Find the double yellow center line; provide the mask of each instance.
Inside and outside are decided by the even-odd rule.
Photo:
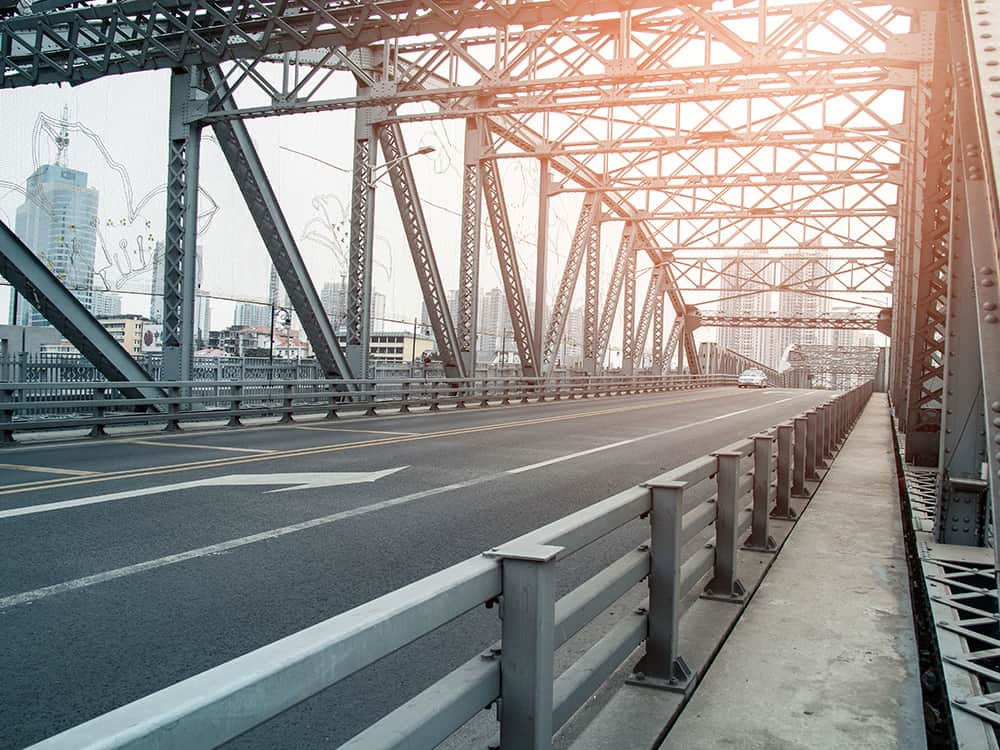
[[[29,491],[37,491],[162,474],[195,471],[252,463],[332,453],[353,449],[374,447],[537,425],[633,411],[674,404],[686,404],[699,401],[718,399],[720,394],[694,398],[672,399],[577,413],[497,423],[472,427],[460,428],[304,448],[253,456],[225,458],[99,473],[90,475],[26,482],[10,485],[0,490],[0,495],[18,494]]]

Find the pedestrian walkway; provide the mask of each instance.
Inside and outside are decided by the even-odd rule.
[[[810,748],[925,748],[921,693],[895,473],[893,448],[885,394],[875,394],[789,539],[661,747],[682,750],[709,748],[773,749]]]

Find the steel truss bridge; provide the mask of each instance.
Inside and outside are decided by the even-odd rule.
[[[485,218],[497,256],[523,375],[544,377],[552,371],[579,280],[583,275],[585,371],[600,374],[615,324],[621,327],[624,375],[651,349],[656,371],[678,357],[695,374],[700,368],[693,334],[698,324],[877,329],[891,335],[888,384],[908,462],[938,468],[931,501],[939,521],[958,503],[973,502],[984,519],[1000,510],[1000,379],[1000,207],[997,190],[1000,167],[1000,7],[991,0],[847,0],[728,2],[521,0],[218,2],[207,0],[105,1],[0,1],[0,88],[86,83],[105,76],[159,69],[171,70],[164,305],[164,361],[172,380],[190,381],[200,142],[205,129],[212,129],[324,372],[333,379],[366,377],[371,324],[375,168],[386,169],[446,374],[462,378],[475,371],[477,294]],[[355,112],[346,347],[340,347],[246,125],[251,118],[345,109]],[[0,224],[0,272],[111,380],[150,381],[131,394],[149,397],[158,387],[8,228]],[[461,229],[456,258],[435,253],[405,138],[414,122],[459,119],[465,126]],[[533,159],[539,166],[538,235],[533,248],[516,245],[500,170],[505,159]],[[549,200],[561,193],[579,193],[579,213],[565,265],[553,270],[547,263]],[[774,294],[780,299],[823,298],[855,309],[843,315],[796,311],[769,316],[725,307],[728,302]],[[529,310],[520,258],[535,260],[534,289],[543,291],[552,270],[560,281],[552,301],[539,292]],[[439,264],[458,263],[460,284],[457,317],[449,312]],[[620,237],[613,259],[600,257],[602,232]],[[351,78],[354,92],[345,96],[331,82]],[[613,264],[608,286],[601,286],[601,262]]]

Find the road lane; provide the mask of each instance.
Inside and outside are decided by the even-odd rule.
[[[212,545],[420,493],[422,497],[231,549],[226,549],[0,610],[0,631],[9,645],[11,681],[0,684],[0,705],[11,708],[0,730],[0,746],[21,746],[368,600],[573,511],[660,472],[800,412],[828,397],[821,393],[772,391],[734,396],[731,392],[706,400],[643,399],[643,408],[610,412],[632,399],[606,399],[540,407],[547,416],[592,411],[584,418],[538,421],[536,409],[466,411],[446,419],[402,417],[407,429],[449,434],[400,444],[272,458],[251,464],[253,473],[375,469],[406,463],[412,468],[365,486],[268,493],[269,488],[205,488],[209,495],[159,496],[0,520],[4,593],[12,595],[197,548],[200,540]],[[239,747],[319,747],[344,739],[496,637],[495,614],[480,610],[339,689],[327,692],[234,744]],[[562,591],[612,559],[611,544],[602,542],[585,551],[570,569],[559,571]],[[456,425],[482,427],[532,418],[531,425],[460,432]],[[259,446],[290,432],[239,432]],[[102,483],[143,487],[162,479],[154,476]],[[645,532],[639,524],[619,534],[632,544]],[[37,498],[38,503],[66,492],[58,487]],[[312,437],[296,447],[330,447]],[[193,473],[216,477],[228,469],[212,468]],[[472,482],[461,487],[432,492],[446,485]],[[725,420],[704,421],[742,410]],[[654,439],[641,437],[676,428]],[[538,463],[532,471],[508,473]]]

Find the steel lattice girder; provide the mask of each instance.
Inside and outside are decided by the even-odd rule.
[[[142,387],[121,390],[124,396],[135,398],[156,398],[165,395],[162,390],[152,385],[152,378],[111,335],[101,324],[46,266],[42,259],[28,248],[7,225],[0,221],[0,274],[11,283],[15,291],[31,304],[110,381],[151,382],[150,388]]]
[[[483,136],[481,123],[476,118],[468,118],[466,122],[462,195],[462,212],[458,297],[458,319],[456,327],[460,350],[467,360],[466,364],[470,371],[474,371],[476,351],[476,333],[479,287],[481,198],[482,190],[481,160],[483,147]]]
[[[318,363],[328,377],[352,378],[352,372],[337,339],[304,263],[292,233],[288,226],[244,123],[238,120],[216,122],[212,125],[220,147],[225,156],[276,270],[312,347]],[[214,81],[219,81],[218,70],[208,69]]]
[[[794,344],[788,353],[788,362],[791,367],[805,369],[814,374],[853,375],[868,377],[874,376],[882,350],[878,347],[856,346],[838,346]]]
[[[507,205],[497,162],[491,159],[485,159],[480,166],[483,195],[486,204],[498,257],[499,265],[515,342],[517,347],[523,375],[531,377],[536,375],[538,356],[534,350],[534,338],[517,260],[517,252],[514,242],[507,210]],[[491,146],[489,133],[484,130],[485,147]]]
[[[545,335],[542,361],[545,374],[550,374],[554,366],[558,348],[565,331],[566,322],[582,263],[591,239],[592,227],[598,222],[599,202],[598,196],[586,195],[583,201],[572,241]]]
[[[731,315],[692,311],[687,320],[693,326],[776,328],[811,329],[846,330],[879,330],[880,315],[874,314],[834,315],[808,316],[790,316],[777,314]]]
[[[432,327],[446,373],[451,377],[464,377],[466,369],[461,357],[456,331],[446,300],[445,294],[426,223],[419,200],[401,129],[398,125],[390,125],[379,128],[379,138],[402,222]]]
[[[603,366],[606,355],[615,314],[627,274],[634,273],[634,260],[636,252],[637,229],[634,223],[630,222],[624,226],[617,254],[615,260],[597,335],[596,358],[599,365]],[[627,296],[626,304],[634,304],[634,294]]]

